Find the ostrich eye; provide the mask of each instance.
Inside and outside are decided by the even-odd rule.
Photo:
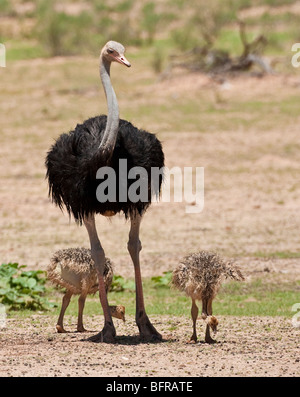
[[[115,51],[112,49],[107,49],[107,51],[110,55],[111,54]]]

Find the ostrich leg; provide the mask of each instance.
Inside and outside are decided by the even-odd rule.
[[[108,303],[106,291],[103,274],[104,274],[105,260],[105,254],[98,237],[96,228],[94,215],[88,216],[90,217],[84,219],[84,223],[87,229],[89,235],[91,247],[91,254],[94,261],[97,273],[99,285],[99,295],[101,304],[103,309],[104,319],[104,326],[101,332],[89,338],[90,341],[97,342],[103,342],[112,343],[115,341],[115,337],[116,333]]]
[[[213,299],[211,298],[209,299],[203,299],[202,312],[202,318],[206,319],[207,317],[212,315],[212,303]],[[208,324],[206,324],[205,341],[205,342],[210,344],[215,343],[216,343],[216,340],[213,339],[210,334],[210,325]]]
[[[63,297],[62,301],[62,305],[61,309],[57,323],[56,328],[58,333],[66,333],[66,332],[63,326],[63,320],[65,312],[70,302],[70,300],[72,296],[72,292],[68,291],[67,291]]]
[[[194,299],[192,299],[192,303],[191,314],[193,322],[193,333],[190,339],[190,343],[196,343],[197,341],[196,323],[196,322],[198,315],[198,308]]]
[[[139,329],[141,340],[161,340],[162,338],[151,323],[146,313],[144,303],[142,281],[141,276],[139,254],[142,248],[141,243],[139,239],[139,232],[141,220],[141,216],[138,214],[133,215],[135,216],[131,216],[131,226],[129,234],[128,249],[133,262],[135,274],[136,296],[136,322]]]

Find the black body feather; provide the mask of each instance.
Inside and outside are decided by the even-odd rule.
[[[47,175],[49,186],[49,193],[54,203],[62,209],[65,206],[69,214],[73,214],[75,220],[81,223],[83,218],[90,214],[96,213],[105,214],[108,210],[114,213],[123,212],[126,218],[136,212],[141,214],[147,209],[151,202],[151,167],[157,167],[161,169],[164,165],[164,156],[161,143],[154,134],[136,128],[128,121],[120,120],[116,144],[110,159],[98,149],[105,129],[107,117],[102,115],[91,118],[80,124],[71,132],[62,134],[48,152],[46,159]],[[148,172],[148,197],[147,201],[132,202],[128,200],[124,202],[119,202],[119,159],[126,159],[128,171],[133,167],[142,167]],[[96,190],[102,179],[96,179],[97,170],[103,166],[111,166],[116,172],[116,202],[98,202],[96,195]],[[154,194],[159,195],[162,181],[161,175]],[[135,180],[126,178],[128,189]]]

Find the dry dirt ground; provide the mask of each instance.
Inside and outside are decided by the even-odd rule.
[[[262,79],[251,78],[232,81],[230,90],[221,93],[224,97],[220,103],[215,104],[213,117],[220,118],[219,129],[207,133],[190,130],[174,134],[165,124],[159,136],[163,142],[168,167],[200,166],[205,168],[205,209],[199,214],[185,214],[185,203],[154,203],[143,221],[141,235],[143,250],[141,256],[143,277],[150,277],[174,268],[184,254],[201,249],[213,249],[238,263],[248,278],[260,276],[265,283],[276,276],[283,283],[289,280],[300,280],[300,258],[289,257],[289,253],[299,253],[300,236],[299,131],[300,115],[285,113],[283,120],[278,117],[280,109],[276,100],[270,114],[266,114],[245,130],[243,124],[223,132],[221,120],[230,112],[232,98],[258,98],[267,101],[282,95],[283,100],[300,94],[299,86],[300,80],[296,77],[269,76]],[[55,334],[53,317],[35,314],[26,319],[8,318],[6,328],[0,330],[0,376],[188,376],[300,376],[299,328],[292,327],[291,318],[254,317],[219,317],[220,325],[216,345],[186,344],[192,331],[188,308],[185,319],[162,316],[152,317],[154,324],[163,335],[163,342],[154,344],[139,343],[133,317],[128,316],[126,324],[116,323],[118,337],[116,345],[94,344],[81,339],[93,334]],[[97,98],[93,92],[88,91],[80,97],[48,85],[50,80],[55,85],[55,68],[63,59],[12,64],[1,95],[2,118],[0,171],[1,175],[0,198],[1,262],[15,261],[34,269],[45,269],[52,253],[57,249],[75,246],[89,246],[85,229],[78,227],[48,201],[43,163],[46,152],[56,135],[73,127],[74,120],[95,114],[97,107],[93,105]],[[159,102],[178,101],[186,95],[196,96],[202,91],[210,102],[214,96],[209,80],[201,76],[191,75],[179,82],[175,79],[140,88],[131,97],[133,106],[151,92]],[[126,248],[128,226],[120,216],[113,220],[97,219],[99,232],[107,255],[114,260],[117,273],[125,277],[133,277],[133,271]],[[86,319],[86,327],[94,333],[101,329],[103,318],[97,315]],[[149,119],[148,129],[159,132],[159,118]],[[120,94],[120,109],[128,102],[116,75]],[[68,329],[75,329],[76,316],[67,316]],[[286,252],[282,259],[272,259],[271,253]],[[193,117],[198,117],[202,130],[204,113],[200,112]],[[251,119],[251,114],[245,110],[241,118]],[[199,338],[203,340],[201,324],[199,319]],[[139,126],[139,113],[134,121]]]
[[[133,317],[129,317],[126,323],[116,323],[118,335],[116,345],[98,344],[82,340],[93,334],[89,332],[85,334],[78,333],[54,334],[53,319],[42,316],[34,315],[21,322],[11,318],[8,322],[7,330],[1,332],[1,357],[0,376],[66,376],[77,377],[81,376],[122,377],[144,377],[148,376],[165,377],[235,376],[270,377],[284,376],[295,377],[300,375],[300,362],[299,329],[293,328],[290,321],[282,318],[254,317],[219,317],[220,328],[217,334],[217,343],[211,346],[203,343],[204,328],[199,320],[199,344],[186,344],[191,334],[191,321],[187,318],[169,317],[163,316],[153,317],[153,322],[163,335],[163,342],[152,344],[140,343]],[[102,320],[99,315],[87,319],[86,327],[96,332]],[[70,330],[76,328],[76,317],[68,317],[68,326]],[[170,328],[177,329],[170,332]]]

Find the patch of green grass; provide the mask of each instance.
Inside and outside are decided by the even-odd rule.
[[[6,0],[0,0],[0,7],[2,16],[10,16],[14,15],[13,8],[10,1]]]
[[[287,5],[295,3],[295,0],[257,0],[258,4],[260,5],[269,4],[267,5],[275,7],[278,6]],[[253,3],[252,1],[251,3]]]
[[[282,251],[270,252],[258,251],[254,253],[254,256],[262,258],[276,258],[280,259],[293,258],[300,258],[300,252]]]
[[[150,98],[146,103],[137,103],[134,108],[125,102],[122,107],[122,117],[129,120],[134,120],[135,123],[141,127],[149,125],[154,120],[160,120],[160,132],[170,131],[177,132],[185,131],[188,132],[208,132],[240,130],[244,132],[255,129],[262,129],[269,130],[275,127],[273,125],[285,127],[298,117],[298,100],[296,96],[291,96],[284,98],[281,97],[277,100],[267,96],[260,100],[251,98],[243,99],[239,98],[238,100],[229,93],[224,105],[218,106],[212,92],[204,89],[196,96],[184,94],[179,98],[170,97],[167,101],[162,101]]]
[[[215,47],[228,53],[234,56],[238,56],[242,54],[243,50],[243,46],[240,37],[239,33],[237,29],[223,29],[221,35],[217,38]]]
[[[213,308],[216,314],[224,315],[247,316],[283,316],[287,317],[291,316],[291,308],[294,303],[299,301],[299,297],[300,285],[299,281],[295,282],[281,284],[275,283],[268,283],[264,282],[260,279],[256,279],[249,283],[229,283],[224,285],[215,300]]]
[[[44,57],[46,54],[42,46],[35,42],[18,40],[11,40],[5,41],[6,49],[6,54],[7,62],[19,60],[25,60],[37,58]]]
[[[214,301],[213,306],[214,314],[219,315],[250,316],[279,316],[290,317],[292,314],[291,309],[292,305],[299,301],[300,281],[284,283],[268,282],[264,282],[260,279],[256,279],[250,282],[232,282],[224,283]],[[191,300],[182,293],[170,287],[170,283],[162,281],[155,276],[155,280],[149,279],[144,279],[144,292],[145,304],[148,315],[190,316]],[[133,280],[124,280],[123,286],[129,285],[131,288],[116,289],[109,292],[108,299],[111,305],[121,304],[125,306],[127,315],[135,315],[135,292],[132,288]],[[103,314],[97,292],[94,296],[89,296],[87,300],[84,312],[88,317],[97,314]],[[57,317],[60,310],[62,297],[63,295],[53,288],[49,288],[46,297],[58,305],[58,307],[50,312]],[[67,314],[72,314],[77,316],[78,308],[78,297],[74,296],[67,310]],[[168,273],[161,277],[168,280]],[[201,311],[201,303],[199,303],[199,308]]]

